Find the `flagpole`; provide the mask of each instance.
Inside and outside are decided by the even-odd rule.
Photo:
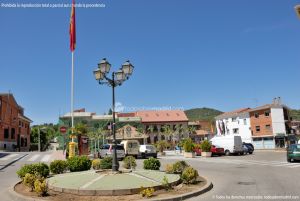
[[[72,134],[73,136],[74,126],[74,51],[72,51],[72,65],[71,80],[71,118]],[[74,138],[72,136],[72,142],[74,142]]]

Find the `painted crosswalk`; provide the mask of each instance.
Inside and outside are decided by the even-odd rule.
[[[52,153],[48,154],[39,154],[41,153],[33,154],[26,154],[24,157],[24,154],[20,153],[11,153],[6,155],[1,158],[0,157],[0,162],[3,163],[7,163],[14,160],[19,158],[22,157],[20,160],[20,161],[25,162],[31,162],[29,163],[38,162],[46,162],[44,163],[50,162],[56,159],[55,158]]]
[[[1,158],[0,157],[0,161],[4,161],[9,160],[15,158],[16,158],[20,155],[18,154],[9,154],[5,156]]]
[[[266,166],[274,167],[293,168],[300,168],[300,163],[291,163],[280,161],[273,161],[257,160],[237,159],[231,159],[230,157],[218,158],[220,157],[216,158],[212,157],[213,158],[204,158],[200,157],[194,158],[185,158],[181,156],[170,156],[168,157],[164,157],[164,159],[176,159],[180,160],[197,161],[207,163],[215,163],[224,164],[243,165],[247,165]]]

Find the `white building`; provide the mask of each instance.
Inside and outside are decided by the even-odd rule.
[[[215,118],[216,119],[217,135],[240,135],[242,139],[243,142],[252,143],[252,139],[251,128],[250,119],[249,108],[244,108],[230,112],[226,112],[220,115]]]

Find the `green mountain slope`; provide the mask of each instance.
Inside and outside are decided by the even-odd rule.
[[[290,110],[290,115],[294,121],[295,120],[300,121],[300,108],[299,110],[293,109]]]
[[[214,121],[214,117],[215,117],[224,112],[222,112],[218,110],[210,108],[205,108],[205,107],[203,108],[197,108],[186,110],[185,113],[190,121],[201,120],[205,120]]]

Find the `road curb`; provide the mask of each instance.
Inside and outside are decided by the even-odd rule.
[[[149,201],[179,201],[198,196],[207,192],[213,188],[213,183],[205,178],[206,177],[200,176],[207,181],[206,185],[202,187],[195,191],[191,192],[176,196],[162,198],[150,199],[146,199]],[[14,190],[16,185],[17,185],[21,183],[21,180],[14,185],[8,189],[8,191],[10,198],[12,198],[13,201],[45,201],[44,199],[34,198],[22,195],[18,193]]]
[[[8,190],[9,196],[13,201],[46,201],[38,198],[34,198],[22,195],[16,192],[14,189],[16,185],[21,183],[21,181],[17,182],[15,185],[11,186]]]
[[[149,201],[179,201],[188,199],[193,197],[198,196],[205,193],[209,191],[213,188],[213,183],[205,178],[206,177],[200,176],[207,181],[206,185],[202,187],[195,191],[187,193],[180,195],[169,197],[161,198],[151,199],[147,199]],[[142,200],[138,200],[141,201],[143,201]]]

